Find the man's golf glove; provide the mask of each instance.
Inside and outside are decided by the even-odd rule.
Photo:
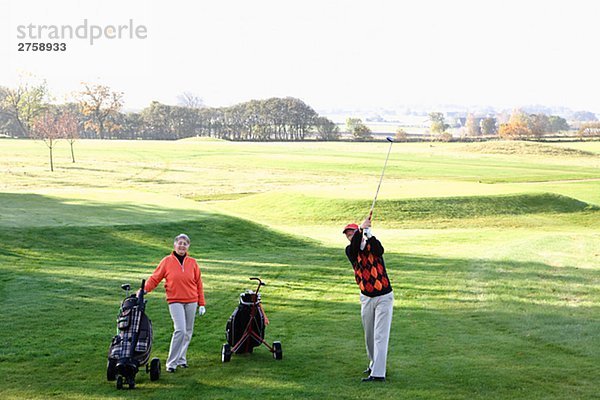
[[[371,232],[371,228],[365,228],[363,232],[367,239],[369,239],[373,236]]]
[[[205,306],[199,306],[198,310],[198,314],[199,316],[203,316],[206,312]]]

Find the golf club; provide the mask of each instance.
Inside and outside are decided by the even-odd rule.
[[[392,146],[394,140],[391,136],[387,136],[386,139],[390,144],[385,161],[376,192],[370,211],[368,219],[370,220],[372,216],[374,208],[380,188],[389,157]]]

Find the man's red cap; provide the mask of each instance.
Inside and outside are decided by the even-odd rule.
[[[351,224],[347,224],[343,230],[342,234],[343,233],[344,235],[346,231],[350,229],[354,230],[358,230],[359,228],[359,226],[358,225],[354,223],[349,223]]]

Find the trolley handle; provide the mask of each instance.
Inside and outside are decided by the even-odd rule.
[[[255,280],[259,282],[255,294],[256,292],[256,296],[258,296],[258,292],[259,292],[261,286],[266,286],[266,282],[265,284],[260,278],[256,277],[251,277],[250,280]]]
[[[265,284],[260,278],[256,277],[252,277],[252,278],[249,279],[252,280],[256,280],[258,281],[260,286],[266,286],[266,282]]]

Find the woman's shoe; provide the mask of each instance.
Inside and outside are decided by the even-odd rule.
[[[378,377],[370,376],[366,378],[364,378],[363,377],[362,382],[385,382],[385,377]]]

